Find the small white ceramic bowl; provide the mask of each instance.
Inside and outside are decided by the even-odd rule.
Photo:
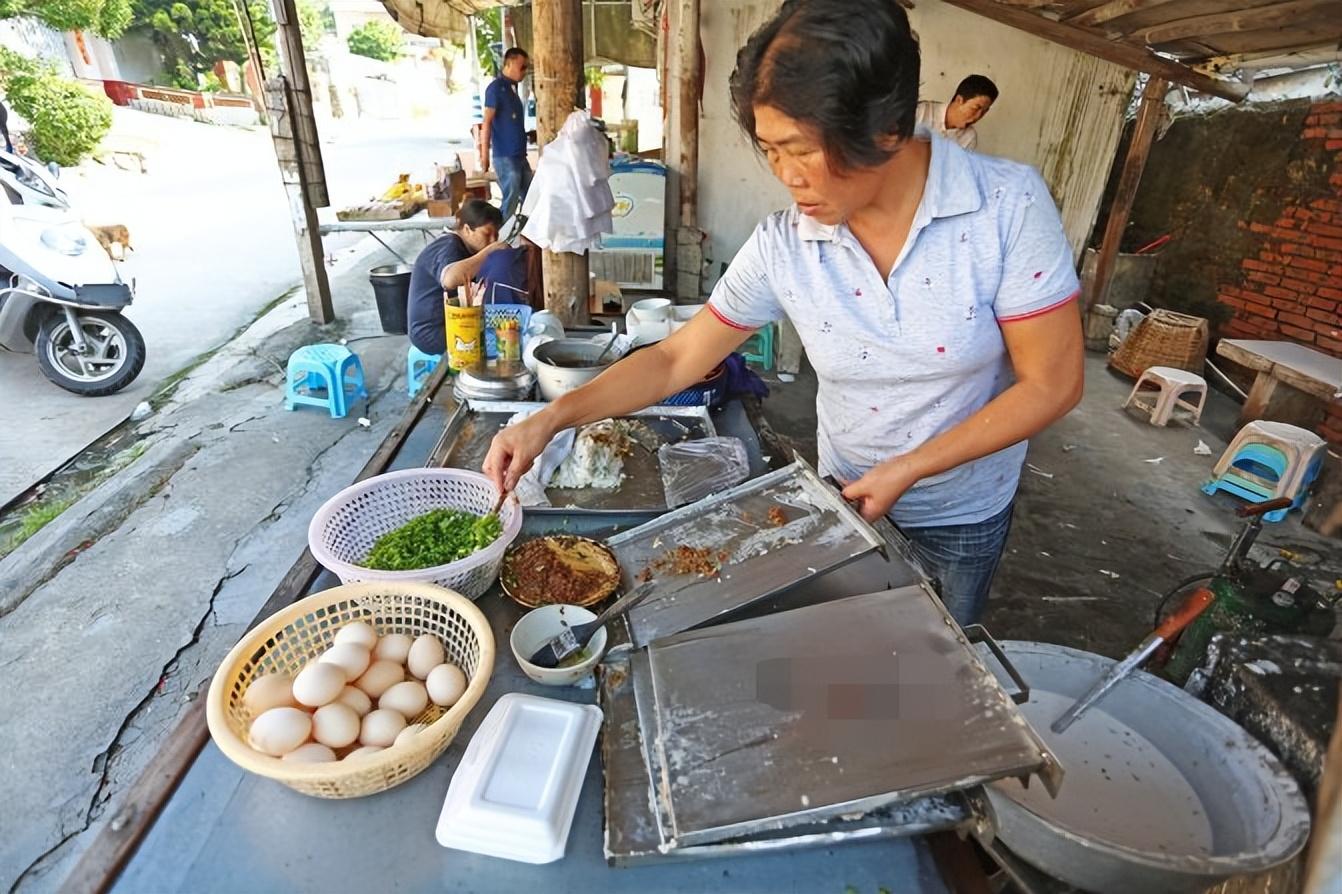
[[[528,659],[549,640],[560,634],[565,626],[576,626],[593,620],[598,616],[585,608],[569,605],[548,605],[534,609],[521,618],[511,631],[510,644],[515,658],[526,675],[534,681],[543,685],[558,686],[575,685],[590,673],[603,656],[607,645],[607,630],[603,627],[597,631],[587,646],[588,657],[580,663],[572,666],[552,669],[542,668],[530,663]]]

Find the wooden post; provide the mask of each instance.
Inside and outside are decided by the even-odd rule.
[[[336,320],[324,261],[324,253],[315,208],[328,206],[329,202],[295,0],[271,0],[272,10],[276,22],[281,75],[267,80],[266,90],[272,137],[289,203],[302,270],[310,318],[320,324],[328,324]]]
[[[545,145],[553,140],[572,111],[583,106],[584,69],[581,0],[536,0],[533,4],[533,40],[532,57],[535,68],[533,79],[537,102],[538,141],[543,154]],[[589,268],[587,255],[544,250],[542,258],[545,308],[557,315],[565,325],[582,325],[590,322],[589,303]]]
[[[675,140],[670,153],[679,193],[679,219],[676,234],[676,272],[674,294],[680,298],[696,300],[700,297],[704,232],[699,229],[697,218],[699,106],[702,79],[699,30],[700,20],[699,0],[674,0],[671,11],[669,76],[671,100],[677,125],[674,132]]]
[[[1092,294],[1084,297],[1086,308],[1104,303],[1115,266],[1121,240],[1129,220],[1139,183],[1150,152],[1169,84],[1162,77],[1150,76],[1143,90],[1129,147],[1107,220],[1096,263]]]

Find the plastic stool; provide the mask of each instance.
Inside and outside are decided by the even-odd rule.
[[[436,368],[443,358],[441,354],[435,355],[424,353],[411,344],[407,352],[407,387],[409,397],[413,399],[422,388],[426,379]]]
[[[737,350],[747,362],[760,363],[766,371],[772,370],[774,365],[774,333],[775,327],[773,323],[769,323],[754,332]]]
[[[1291,472],[1282,495],[1295,495],[1311,465],[1326,455],[1327,441],[1309,430],[1285,423],[1257,419],[1241,428],[1213,469],[1213,476],[1218,476],[1226,470],[1239,450],[1246,444],[1264,444],[1277,448],[1286,456],[1291,465]]]
[[[349,399],[368,398],[361,363],[357,355],[340,345],[319,344],[302,347],[292,353],[288,361],[286,373],[285,404],[288,410],[294,410],[298,404],[326,407],[333,418],[342,418],[347,414]],[[316,394],[320,389],[326,394]]]
[[[1207,384],[1201,376],[1181,369],[1157,366],[1146,369],[1138,379],[1123,406],[1124,409],[1133,405],[1150,414],[1150,424],[1164,427],[1173,416],[1176,407],[1191,411],[1193,424],[1198,425],[1207,395]],[[1144,386],[1159,388],[1159,392],[1152,404],[1139,399]],[[1197,404],[1181,399],[1182,395],[1191,392],[1197,395]]]

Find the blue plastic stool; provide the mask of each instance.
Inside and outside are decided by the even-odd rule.
[[[1283,452],[1267,445],[1253,443],[1244,445],[1236,454],[1228,470],[1218,478],[1213,478],[1203,485],[1202,490],[1210,496],[1221,490],[1236,495],[1252,503],[1261,503],[1275,498],[1278,484],[1289,468],[1289,460]],[[1318,474],[1318,468],[1312,467],[1306,475],[1298,492],[1290,495],[1294,501],[1291,507],[1267,513],[1263,517],[1266,522],[1278,522],[1285,518],[1288,512],[1302,504],[1309,485]]]
[[[772,370],[774,366],[774,324],[770,323],[757,330],[742,344],[738,351],[747,362],[760,363],[766,371]]]
[[[423,387],[425,381],[443,359],[441,354],[435,355],[424,353],[411,344],[407,352],[407,387],[409,397],[413,399]]]
[[[361,363],[357,355],[340,345],[319,344],[302,347],[292,353],[288,361],[286,374],[285,405],[288,410],[294,410],[298,404],[326,407],[333,419],[347,416],[349,401],[368,397]]]

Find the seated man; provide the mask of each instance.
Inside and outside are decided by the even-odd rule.
[[[960,83],[950,103],[931,101],[920,101],[917,106],[917,126],[931,131],[949,139],[968,150],[975,150],[977,143],[977,135],[973,125],[984,117],[998,96],[998,88],[987,76],[974,74],[967,77]]]
[[[457,298],[457,289],[474,279],[488,256],[507,245],[496,240],[503,221],[499,210],[484,200],[474,199],[465,203],[459,211],[457,228],[433,241],[422,250],[416,259],[411,276],[407,312],[408,332],[411,343],[426,354],[442,355],[446,346],[444,300]]]

